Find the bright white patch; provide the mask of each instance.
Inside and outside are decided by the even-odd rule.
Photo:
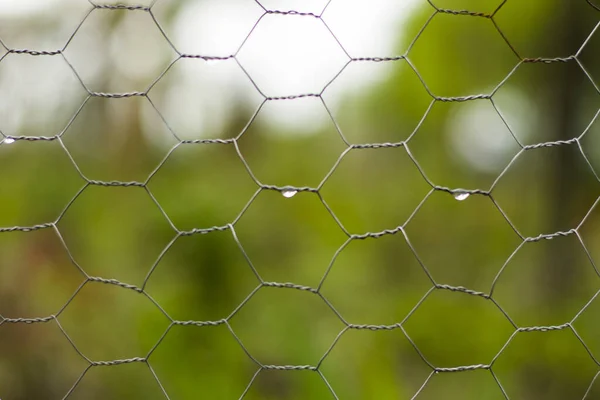
[[[318,133],[321,128],[328,123],[333,129],[333,123],[328,113],[321,100],[317,98],[303,98],[292,101],[268,101],[262,108],[258,117],[257,121],[265,122],[272,133],[280,135],[283,133],[287,134],[292,131],[294,134],[309,135]]]
[[[421,6],[427,7],[426,2],[418,0],[345,0],[331,2],[323,14],[323,18],[340,42],[352,57],[376,57],[397,56],[397,45],[403,41],[402,35],[404,31],[401,24],[414,16],[414,11]]]
[[[342,10],[336,10],[334,1],[323,15],[323,19],[348,49],[357,50],[353,55],[386,56],[394,52],[395,46],[402,40],[400,24],[413,16],[420,0],[406,0],[399,3],[395,0],[377,0],[377,6],[359,0],[346,0],[338,3]],[[181,51],[197,53],[200,48],[206,49],[201,54],[210,56],[230,54],[238,42],[238,38],[246,33],[239,30],[247,25],[248,15],[240,8],[232,8],[233,0],[222,2],[192,2],[182,7],[173,23],[176,31],[171,39]],[[190,115],[188,108],[192,110],[195,123],[227,117],[232,110],[232,103],[219,100],[233,95],[232,91],[243,90],[242,96],[249,97],[247,92],[256,90],[248,85],[232,85],[204,74],[197,75],[193,82],[187,79],[182,84],[203,95],[179,113],[183,119],[185,114]],[[321,30],[286,29],[285,35],[277,35],[269,38],[272,49],[280,49],[276,55],[285,65],[285,74],[288,80],[283,84],[293,88],[309,73],[321,74],[323,70],[312,71],[310,67],[314,60],[295,57],[302,49],[288,43],[311,43],[316,46],[314,50],[318,55],[330,47],[330,41],[319,41]],[[351,68],[344,72],[345,88],[328,94],[328,99],[334,107],[350,92],[355,93],[366,90],[386,78],[393,69],[392,65],[379,68]],[[314,105],[310,102],[300,102],[304,105],[297,107],[297,118],[278,118],[273,114],[273,121],[279,123],[282,129],[299,132],[316,132],[326,124],[331,123],[325,118],[315,118]],[[272,19],[288,25],[305,18],[308,24],[321,22],[309,17],[299,17],[279,15],[270,15]],[[227,15],[226,24],[218,18],[207,18],[208,5],[214,15]],[[206,62],[217,70],[221,68],[222,63],[216,60]],[[218,43],[201,41],[219,37]],[[291,4],[283,3],[277,7],[283,9]],[[248,63],[252,65],[257,60],[249,57]],[[359,19],[361,30],[356,30],[356,23]],[[316,11],[305,9],[309,5],[303,3],[303,11]],[[268,71],[259,68],[259,73],[264,74]],[[308,76],[308,80],[314,80],[316,76]]]
[[[285,198],[290,198],[294,197],[297,193],[297,191],[295,190],[286,190],[288,191],[283,191],[282,194]]]
[[[46,0],[42,1],[36,0],[0,0],[0,15],[12,17],[15,16],[21,16],[33,14],[40,14],[51,8],[60,6],[58,5],[64,2],[63,0]]]
[[[483,172],[494,173],[506,165],[508,157],[518,149],[517,143],[498,114],[489,102],[470,103],[470,107],[460,107],[453,119],[449,121],[450,143],[451,149],[471,166]]]
[[[251,1],[240,0],[184,1],[172,23],[175,30],[168,36],[180,51],[211,56],[233,54],[263,11]],[[332,2],[322,17],[352,56],[385,56],[395,53],[395,47],[402,39],[401,22],[411,19],[420,0],[377,0],[372,3],[359,0],[346,0]],[[211,132],[220,130],[239,104],[232,99],[255,99],[256,91],[252,85],[228,81],[231,73],[198,75],[192,80],[187,76],[170,81],[172,88],[166,96],[171,99],[173,123],[178,119],[183,127],[182,131]],[[289,48],[288,43],[312,43],[317,53],[330,57],[331,40],[320,42],[321,36],[308,29],[288,29],[284,35],[269,38],[273,48],[279,49],[276,58],[281,58],[285,65],[285,81],[280,85],[294,87],[303,75],[310,81],[318,76],[307,76],[307,71],[318,75],[322,72],[320,68],[311,70],[314,60],[297,57],[301,47]],[[0,0],[0,17],[9,18],[42,15],[52,10],[73,11],[83,0]],[[297,109],[297,118],[272,118],[284,129],[300,132],[316,132],[325,124],[331,123],[327,118],[315,118],[314,105],[309,102],[299,102],[306,105],[306,110]],[[372,70],[368,74],[352,71],[352,84],[330,96],[342,98],[352,92],[367,90],[375,83],[385,78],[388,68],[380,68],[374,75]],[[128,77],[147,74],[156,67],[157,59],[149,57],[119,57],[116,67]],[[86,43],[72,57],[88,60],[90,75],[95,76],[101,69],[103,59],[91,55],[86,49],[94,47],[94,41],[79,37]],[[137,23],[119,28],[119,37],[128,37],[134,47],[143,42],[143,38],[136,38]],[[11,91],[13,105],[23,103],[27,93],[39,93],[39,88],[25,85],[18,91]],[[309,24],[322,22],[313,18],[281,15],[269,15],[284,24],[293,24],[297,20],[304,21]],[[302,4],[303,11],[316,11],[320,1],[312,0]],[[209,65],[217,71],[228,71],[226,62],[208,61]],[[123,44],[118,41],[111,43],[110,51],[120,50]],[[195,97],[182,93],[184,88],[201,95]],[[17,108],[24,110],[21,114],[30,115],[31,110],[24,105]],[[286,8],[293,4],[287,2],[278,4],[278,8]],[[156,11],[162,6],[159,0]],[[109,27],[97,27],[102,31]],[[176,6],[179,0],[172,0]],[[98,71],[93,68],[97,63]],[[356,21],[360,21],[360,30]],[[203,133],[192,135],[198,137]]]
[[[220,0],[183,2],[179,0],[166,0],[165,4],[157,3],[158,11],[169,2],[175,4],[182,3],[172,24],[173,32],[171,39],[177,49],[183,53],[194,54],[200,54],[206,56],[227,56],[235,53],[258,19],[264,11],[252,1],[242,0]]]
[[[344,66],[348,62],[348,58],[322,22],[318,19],[296,16],[269,15],[262,19],[240,51],[238,59],[262,91],[268,96],[287,96],[308,93],[318,93],[323,90],[325,86]]]
[[[459,201],[462,201],[467,199],[470,195],[469,193],[455,193],[454,196],[455,199]]]

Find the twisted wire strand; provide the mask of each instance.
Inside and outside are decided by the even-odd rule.
[[[147,356],[103,361],[91,361],[82,353],[59,324],[62,333],[77,351],[80,356],[89,362],[91,367],[110,367],[125,364],[146,363],[167,398],[167,393],[159,378],[148,362],[150,355],[162,342],[172,326],[212,327],[225,325],[245,352],[261,368],[253,376],[243,397],[262,370],[293,371],[310,371],[318,373],[336,399],[336,393],[319,367],[345,331],[350,330],[385,331],[401,330],[425,363],[432,368],[432,373],[415,395],[419,394],[435,373],[457,373],[476,370],[489,370],[506,398],[507,394],[492,370],[492,364],[508,345],[516,333],[547,332],[571,329],[584,345],[583,340],[574,329],[571,322],[558,325],[517,327],[504,310],[494,301],[493,294],[494,285],[503,270],[499,272],[489,294],[461,286],[454,286],[435,282],[426,267],[419,259],[433,286],[402,321],[387,325],[347,323],[337,310],[321,293],[321,287],[327,276],[328,271],[317,288],[292,282],[279,282],[265,281],[254,271],[261,284],[226,318],[212,321],[174,320],[150,297],[145,288],[150,272],[141,287],[111,278],[95,276],[86,276],[86,282],[94,282],[134,291],[144,295],[171,320],[171,324]],[[491,13],[469,10],[456,10],[436,7],[431,0],[427,1],[436,10],[412,41],[405,54],[395,56],[351,57],[338,38],[326,23],[324,15],[331,1],[327,2],[321,13],[317,13],[294,10],[272,10],[266,8],[257,0],[265,15],[276,15],[281,17],[296,16],[322,20],[329,32],[348,57],[348,63],[383,63],[406,62],[414,71],[434,102],[457,103],[484,100],[493,101],[494,94],[514,73],[521,63],[546,64],[576,62],[582,66],[578,57],[589,38],[576,54],[565,57],[543,58],[521,58],[495,21],[495,14],[506,4],[505,0]],[[472,17],[488,19],[519,59],[519,63],[492,92],[452,97],[437,96],[428,87],[419,71],[412,62],[409,55],[411,49],[436,14],[446,14],[458,17]],[[346,326],[317,365],[263,365],[258,362],[235,333],[229,322],[251,297],[261,288],[273,288],[306,292],[319,296]],[[493,302],[504,314],[515,328],[514,333],[490,364],[477,364],[452,367],[435,367],[429,363],[417,345],[404,329],[403,325],[419,308],[433,290],[442,290],[480,297]],[[321,100],[346,145],[346,151],[353,149],[376,149],[405,147],[411,159],[433,191],[445,192],[452,195],[480,195],[489,197],[524,244],[574,235],[579,236],[578,228],[527,237],[521,235],[491,195],[496,183],[508,170],[514,160],[500,173],[490,190],[452,188],[436,185],[428,178],[408,148],[408,141],[375,143],[349,144],[319,92],[292,94],[277,96],[263,96],[265,101],[286,101],[307,98],[317,98]],[[279,186],[259,183],[253,176],[260,188],[233,222],[224,226],[200,227],[185,231],[179,230],[169,221],[179,237],[208,234],[221,231],[231,231],[235,241],[246,258],[250,260],[235,233],[234,224],[245,212],[260,191],[265,190],[293,193],[306,192],[318,195],[328,212],[348,238],[348,241],[374,239],[401,233],[406,239],[412,252],[419,258],[404,229],[404,225],[380,231],[357,234],[348,233],[334,212],[321,197],[320,190],[339,165],[340,158],[318,187],[296,186]],[[51,51],[8,47],[0,41],[7,54],[40,57],[64,56],[64,51],[93,10],[120,10],[128,12],[146,12],[150,14],[164,37],[175,48],[153,14],[154,0],[150,5],[108,4],[96,4],[90,1],[91,8],[68,39],[63,48]],[[87,186],[116,187],[144,187],[167,220],[167,213],[147,188],[149,178],[145,181],[92,180],[86,178]],[[85,188],[70,201],[57,221],[24,226],[0,227],[0,234],[15,232],[30,232],[51,228],[56,229],[56,224]],[[236,53],[224,56],[178,53],[180,59],[201,59],[207,61],[235,60],[258,91],[262,94],[253,78],[238,61]],[[73,67],[69,64],[90,96],[111,99],[119,99],[133,97],[148,97],[149,90],[114,93],[92,91],[87,88]],[[30,142],[43,141],[60,141],[61,134],[54,136],[23,136],[5,135],[0,132],[0,146],[16,141]],[[11,318],[0,316],[0,324],[34,324],[58,321],[59,314],[45,317],[25,318]],[[576,144],[582,146],[578,138],[568,139],[520,146],[523,151]],[[179,140],[179,145],[233,144],[237,148],[238,138],[230,139],[208,139]],[[76,388],[87,371],[87,368],[67,394],[67,396]],[[590,0],[586,0],[591,10],[600,11],[599,7]],[[259,19],[240,45],[242,47],[254,31]],[[162,168],[170,153],[152,174]],[[338,77],[339,73],[326,84],[325,89]],[[83,176],[76,162],[72,160],[79,173]],[[165,70],[152,85],[162,79]],[[494,104],[499,116],[504,120],[503,116]],[[175,242],[175,238],[160,256]],[[242,154],[237,152],[247,166]],[[76,296],[77,291],[64,307]],[[588,161],[588,165],[593,171],[593,167]],[[588,303],[575,318],[587,307]],[[583,69],[590,80],[590,75]]]

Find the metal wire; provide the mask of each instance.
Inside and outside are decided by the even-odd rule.
[[[398,330],[405,336],[432,372],[412,398],[417,397],[436,373],[456,373],[482,369],[490,372],[505,398],[509,396],[494,373],[494,364],[518,332],[545,332],[571,329],[596,364],[600,365],[572,324],[591,303],[587,303],[572,320],[556,326],[518,326],[494,299],[494,289],[508,262],[524,244],[564,236],[576,235],[588,254],[579,231],[591,212],[586,215],[579,225],[568,230],[541,234],[534,237],[527,237],[521,233],[494,199],[494,189],[512,165],[523,153],[546,147],[575,145],[593,172],[593,167],[583,152],[580,142],[587,130],[575,138],[527,145],[522,145],[510,130],[521,149],[488,188],[476,189],[449,188],[437,185],[426,173],[410,150],[412,135],[404,141],[393,143],[375,143],[353,144],[347,139],[323,97],[324,92],[348,66],[354,63],[389,63],[404,61],[409,65],[431,98],[431,104],[417,127],[415,133],[436,102],[466,102],[475,101],[490,102],[500,117],[505,121],[494,101],[494,95],[518,69],[524,63],[577,63],[593,84],[593,79],[580,61],[579,56],[596,30],[600,29],[599,22],[576,53],[566,57],[546,58],[522,58],[515,50],[495,22],[495,16],[508,0],[503,1],[492,13],[486,13],[438,8],[429,0],[433,11],[427,22],[414,38],[404,54],[392,57],[352,57],[327,24],[326,12],[331,0],[319,14],[308,12],[271,10],[254,0],[264,11],[235,53],[225,56],[181,53],[173,44],[153,13],[156,0],[150,6],[117,4],[98,4],[90,2],[90,8],[63,48],[52,51],[8,48],[1,42],[7,54],[19,54],[37,57],[60,57],[73,71],[88,94],[86,101],[93,97],[111,98],[142,97],[147,98],[159,114],[149,93],[153,86],[162,79],[169,69],[183,59],[220,60],[234,59],[263,98],[261,106],[270,101],[284,101],[308,97],[319,98],[337,129],[346,147],[333,167],[316,187],[279,186],[264,184],[255,176],[237,145],[245,130],[234,139],[210,139],[182,140],[173,133],[178,142],[145,181],[103,181],[87,179],[63,142],[63,131],[54,136],[15,136],[2,134],[0,143],[47,141],[57,141],[71,160],[74,167],[86,183],[68,203],[55,220],[31,226],[0,227],[0,234],[14,231],[29,232],[45,229],[54,230],[67,246],[57,225],[83,192],[92,186],[115,187],[141,187],[160,210],[176,234],[151,267],[141,286],[134,285],[109,278],[90,276],[72,260],[85,277],[85,281],[56,314],[37,318],[7,318],[0,316],[0,324],[39,324],[56,322],[64,336],[88,366],[63,398],[68,398],[92,367],[108,367],[131,363],[143,363],[149,368],[166,398],[170,397],[151,365],[152,356],[173,326],[214,326],[225,325],[240,346],[258,369],[240,399],[245,397],[261,370],[307,371],[317,374],[337,400],[338,396],[321,369],[321,365],[344,334],[351,330]],[[214,321],[174,320],[146,291],[147,285],[161,259],[180,237],[207,234],[218,231],[230,231],[247,260],[252,260],[245,252],[236,234],[236,224],[257,197],[262,191],[291,192],[308,192],[316,194],[348,240],[339,248],[317,287],[311,287],[290,282],[268,282],[249,264],[260,283],[226,318]],[[495,278],[488,293],[437,282],[417,253],[405,228],[430,195],[439,191],[454,196],[483,196],[489,198],[521,240],[521,244],[508,259]],[[322,288],[336,259],[351,241],[374,240],[389,235],[402,235],[430,281],[430,289],[402,321],[389,325],[369,325],[348,323],[322,293]],[[83,24],[97,10],[119,10],[148,13],[162,34],[178,56],[146,90],[121,93],[94,92],[87,87],[65,55],[65,51]],[[175,225],[147,185],[170,158],[174,150],[183,146],[201,146],[208,144],[233,145],[258,189],[238,216],[227,225],[181,231]],[[334,173],[344,157],[353,149],[378,149],[403,148],[431,190],[403,224],[393,229],[355,234],[349,233],[321,195],[321,189]],[[432,91],[411,59],[410,50],[437,14],[488,19],[518,58],[516,65],[500,83],[490,92],[457,97],[440,97]],[[347,62],[319,93],[299,93],[275,97],[264,94],[251,75],[238,60],[238,54],[262,18],[268,15],[276,15],[282,18],[297,17],[317,19],[325,26],[347,57]],[[252,356],[229,322],[260,289],[268,287],[302,291],[318,297],[345,326],[316,365],[264,365]],[[170,325],[159,340],[146,355],[118,360],[92,360],[83,354],[59,323],[58,317],[86,284],[92,282],[115,286],[122,290],[131,290],[144,297],[170,320]],[[513,327],[513,333],[495,357],[486,364],[465,365],[450,367],[438,367],[430,363],[404,328],[405,323],[434,291],[453,291],[484,299],[500,310]],[[79,115],[83,106],[77,110],[71,121]],[[592,10],[598,7],[587,0]],[[600,110],[594,118],[600,119]],[[598,374],[591,383],[589,392]]]

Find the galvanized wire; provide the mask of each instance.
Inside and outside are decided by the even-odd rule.
[[[0,324],[39,324],[56,322],[65,338],[88,365],[64,397],[68,399],[91,367],[108,367],[131,363],[143,363],[149,368],[166,398],[171,398],[152,367],[152,355],[172,328],[176,326],[225,326],[251,360],[256,364],[257,372],[240,398],[245,397],[260,371],[269,370],[306,371],[317,374],[323,381],[333,397],[339,398],[321,369],[321,365],[344,334],[350,330],[398,330],[404,335],[431,371],[430,375],[413,397],[417,397],[427,385],[431,377],[439,373],[457,373],[479,369],[489,371],[505,398],[509,396],[494,372],[494,364],[518,332],[546,332],[560,330],[571,330],[586,349],[594,362],[600,365],[572,324],[593,301],[588,302],[572,320],[556,326],[518,326],[494,299],[494,289],[507,264],[525,243],[575,235],[589,256],[588,250],[580,235],[580,229],[589,217],[591,209],[579,224],[566,231],[551,232],[529,237],[520,232],[494,198],[494,188],[514,163],[523,153],[546,147],[563,146],[575,146],[598,180],[598,175],[583,151],[581,141],[588,129],[571,139],[524,145],[512,131],[494,100],[494,96],[523,63],[574,63],[578,65],[599,93],[593,79],[579,58],[595,31],[600,29],[600,23],[596,25],[588,38],[574,54],[565,57],[545,58],[525,58],[519,55],[496,23],[495,16],[508,0],[503,1],[492,13],[437,8],[431,0],[432,14],[402,55],[390,57],[353,57],[328,25],[326,13],[330,0],[320,13],[272,10],[255,1],[264,11],[235,53],[224,56],[215,56],[208,54],[188,54],[180,52],[167,35],[153,12],[154,5],[162,0],[154,0],[150,6],[136,5],[90,3],[90,8],[63,47],[53,51],[10,48],[0,42],[6,54],[18,54],[36,57],[60,57],[72,70],[87,93],[85,102],[94,97],[111,98],[146,97],[157,112],[150,91],[172,67],[183,59],[220,60],[234,59],[263,98],[262,103],[244,130],[234,139],[207,139],[183,140],[169,127],[177,143],[144,181],[107,181],[93,180],[86,177],[62,140],[66,129],[54,136],[15,136],[2,133],[0,144],[16,142],[55,141],[59,143],[85,184],[67,204],[55,220],[30,226],[0,227],[0,234],[11,232],[30,232],[45,229],[53,230],[67,247],[58,225],[67,211],[90,186],[143,188],[173,229],[175,236],[162,251],[139,286],[110,278],[91,276],[71,258],[78,270],[85,276],[85,281],[55,315],[32,318],[7,318],[0,316]],[[406,227],[428,198],[435,192],[442,192],[455,197],[482,196],[489,198],[521,241],[496,276],[488,292],[437,282],[411,243]],[[318,285],[311,287],[290,282],[266,282],[252,265],[252,261],[236,234],[236,224],[263,190],[287,193],[309,192],[316,195],[347,237],[346,242],[338,249]],[[180,237],[207,234],[217,231],[230,232],[260,283],[226,318],[212,321],[178,320],[172,318],[146,291],[146,287],[161,259]],[[468,189],[443,187],[429,178],[410,149],[412,139],[436,102],[467,102],[472,101],[490,102],[521,149],[488,188]],[[318,98],[329,115],[346,147],[331,169],[316,187],[278,186],[263,183],[256,177],[239,148],[238,142],[263,106],[269,101],[288,101],[307,97]],[[403,236],[430,282],[430,288],[403,320],[390,325],[368,325],[349,323],[322,293],[322,288],[336,259],[350,242],[377,239],[389,235]],[[88,88],[64,53],[79,29],[96,10],[119,10],[148,13],[161,33],[178,56],[152,83],[146,90],[120,93],[95,92]],[[392,63],[401,61],[407,62],[431,98],[431,103],[413,133],[405,141],[357,144],[349,142],[323,97],[324,92],[348,66],[354,63]],[[393,229],[355,234],[349,232],[320,193],[348,152],[357,149],[381,149],[402,147],[430,188],[429,192],[404,223]],[[233,146],[257,188],[254,194],[236,218],[223,226],[200,227],[185,231],[178,229],[149,188],[149,183],[171,157],[175,149],[185,146],[202,146],[209,144]],[[463,16],[488,19],[517,58],[514,68],[491,92],[454,97],[440,97],[430,88],[411,59],[410,50],[437,14],[447,14],[459,18]],[[265,365],[258,361],[246,348],[229,322],[259,290],[266,287],[302,291],[319,298],[345,326],[330,347],[315,365]],[[238,59],[238,54],[263,18],[268,15],[276,15],[283,19],[290,16],[316,19],[323,24],[347,57],[346,65],[317,93],[292,93],[282,96],[269,96],[263,93],[252,76]],[[170,320],[170,326],[146,355],[118,360],[92,360],[83,354],[57,319],[87,283],[91,282],[115,286],[122,290],[130,290],[144,297]],[[513,327],[513,333],[498,353],[486,364],[464,365],[441,367],[433,365],[404,328],[405,323],[434,291],[452,291],[478,297],[490,302],[499,309]],[[80,114],[83,104],[71,118],[71,122]],[[588,0],[591,11],[599,9]],[[600,110],[596,113],[595,120],[600,119]],[[590,384],[589,393],[597,375]]]

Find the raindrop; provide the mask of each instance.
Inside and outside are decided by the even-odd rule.
[[[10,138],[6,138],[4,141],[4,143],[9,144],[11,144],[15,142],[15,139]]]
[[[282,192],[282,195],[286,198],[291,198],[297,194],[297,191],[295,190],[286,190]]]
[[[213,66],[219,63],[224,60],[216,59],[206,59],[206,63],[209,65]]]
[[[459,192],[454,194],[454,198],[459,201],[462,201],[467,199],[470,195],[471,194],[463,192]]]

